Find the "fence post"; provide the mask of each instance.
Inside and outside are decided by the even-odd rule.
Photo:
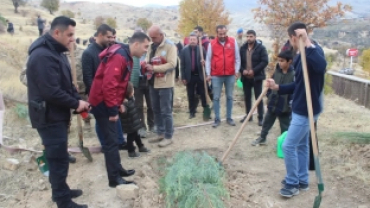
[[[368,90],[369,84],[367,83],[365,83],[365,94],[364,105],[366,109],[368,102],[367,104],[368,96]]]

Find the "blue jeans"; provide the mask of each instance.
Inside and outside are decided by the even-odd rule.
[[[118,143],[121,144],[126,144],[125,139],[123,135],[124,132],[122,130],[121,122],[119,118],[116,123],[117,129],[118,139]],[[97,121],[95,124],[95,128],[98,138],[102,147],[103,146],[106,144],[103,134],[100,129]]]
[[[223,85],[225,85],[226,96],[226,100],[227,106],[226,105],[227,113],[226,115],[228,120],[232,119],[232,115],[233,101],[233,94],[235,81],[235,77],[234,75],[231,75],[227,76],[212,76],[212,80],[213,100],[213,106],[215,114],[215,118],[216,120],[220,120],[220,98]]]
[[[292,119],[288,131],[287,135],[282,147],[283,148],[285,164],[287,173],[285,179],[287,184],[293,186],[297,186],[299,183],[304,184],[309,184],[309,174],[308,170],[309,158],[309,138],[310,130],[309,119],[308,117],[292,113]],[[315,122],[318,119],[318,115],[314,115]]]
[[[173,108],[173,88],[155,88],[152,86],[150,86],[150,94],[154,116],[154,121],[157,128],[157,132],[158,136],[160,136],[164,135],[165,140],[166,139],[171,139],[173,135],[174,130],[173,123],[173,114],[172,116]]]

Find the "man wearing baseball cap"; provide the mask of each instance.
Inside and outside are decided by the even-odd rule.
[[[243,40],[243,29],[241,28],[240,27],[237,31],[237,35],[236,40],[239,48],[243,45],[244,41]]]

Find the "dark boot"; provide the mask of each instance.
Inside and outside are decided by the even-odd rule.
[[[88,206],[84,204],[82,205],[76,203],[70,200],[69,202],[57,202],[57,207],[60,208],[88,208]]]
[[[76,162],[76,158],[70,154],[69,155],[69,163],[75,163]]]
[[[114,188],[119,185],[134,184],[134,182],[132,181],[127,181],[120,177],[119,177],[114,180],[109,181],[109,187]]]

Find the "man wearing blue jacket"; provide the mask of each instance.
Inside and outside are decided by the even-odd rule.
[[[277,90],[279,94],[288,94],[293,93],[292,114],[292,118],[286,138],[283,144],[284,159],[287,173],[282,183],[285,186],[280,190],[280,194],[285,197],[291,197],[299,194],[299,190],[308,190],[309,178],[308,166],[309,160],[309,139],[310,129],[304,80],[301,60],[301,56],[299,53],[294,60],[295,78],[295,82],[283,85],[277,85],[273,79],[267,79],[267,86],[273,90]],[[306,24],[299,22],[295,22],[287,29],[291,44],[296,51],[299,47],[299,39],[301,36],[305,44],[305,48],[308,72],[310,83],[314,119],[317,120],[319,115],[322,110],[322,106],[319,99],[324,86],[324,77],[326,70],[326,62],[323,50],[320,46],[311,42],[307,35]]]

